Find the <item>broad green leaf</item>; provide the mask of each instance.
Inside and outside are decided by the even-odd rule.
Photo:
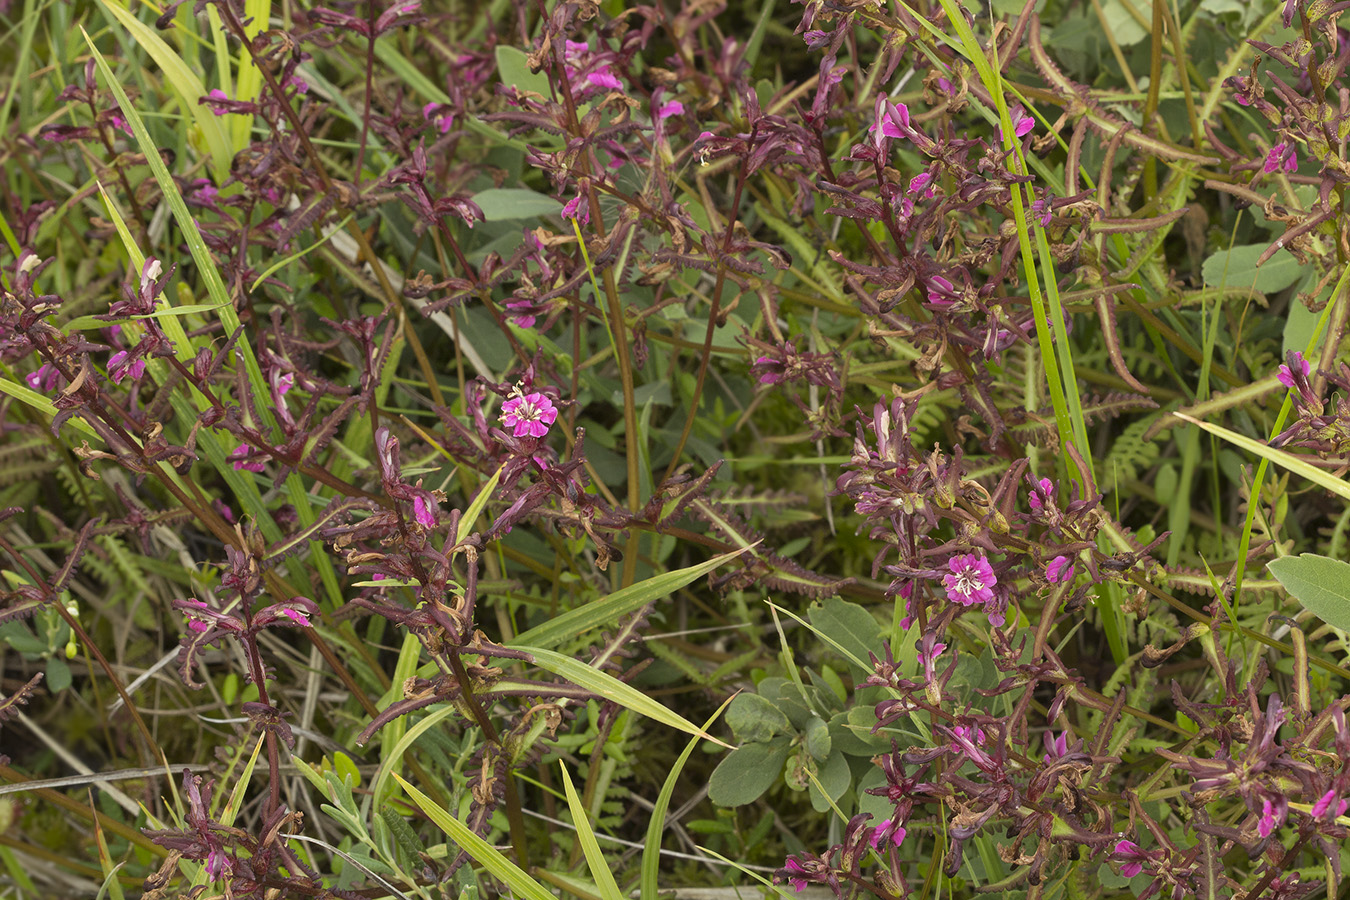
[[[604,598],[558,616],[543,624],[518,635],[508,646],[533,651],[539,648],[551,648],[582,635],[591,630],[611,625],[624,615],[637,611],[648,603],[667,596],[736,557],[743,551],[736,550],[716,557],[694,566],[661,574],[617,591]]]
[[[832,740],[829,726],[822,718],[813,718],[806,729],[804,747],[811,756],[818,761],[823,761],[831,755],[832,747]]]
[[[589,814],[576,792],[564,760],[559,760],[566,797],[578,838],[593,878],[603,900],[625,900],[604,857],[589,821]]]
[[[788,730],[791,726],[788,717],[769,700],[757,694],[742,693],[733,700],[727,714],[727,723],[731,728],[737,740],[743,742],[764,742]]]
[[[727,807],[741,806],[754,802],[777,781],[781,774],[790,749],[790,739],[784,735],[766,743],[748,743],[727,755],[713,772],[708,785],[709,798],[717,805]]]
[[[1280,250],[1269,260],[1258,268],[1256,262],[1268,248],[1268,244],[1237,245],[1229,249],[1216,252],[1203,262],[1202,273],[1204,283],[1209,286],[1251,287],[1265,294],[1275,293],[1295,283],[1306,271],[1305,267],[1286,250]]]
[[[1350,563],[1314,554],[1304,553],[1297,557],[1284,557],[1268,563],[1268,568],[1274,576],[1303,607],[1328,624],[1344,631],[1350,631]]]
[[[520,49],[500,43],[495,49],[499,77],[504,85],[512,86],[548,97],[552,95],[549,77],[543,72],[533,73],[529,67],[527,54]]]
[[[840,799],[848,789],[850,781],[850,769],[845,755],[841,752],[835,752],[820,767],[815,778],[810,781],[808,789],[813,808],[820,812],[824,812]]]
[[[556,900],[554,895],[486,841],[460,822],[401,777],[395,774],[394,778],[399,782],[412,800],[449,838],[495,878],[504,883],[520,900]]]
[[[870,673],[869,653],[880,651],[880,626],[876,619],[865,609],[857,604],[831,597],[812,603],[809,612],[810,624],[826,641],[837,647],[855,668]]]
[[[532,190],[519,188],[490,188],[476,194],[470,198],[481,210],[487,222],[523,219],[535,219],[543,216],[561,214],[562,204],[548,196]]]
[[[729,746],[658,703],[641,691],[572,657],[535,647],[523,646],[519,648],[531,653],[536,665],[622,707],[689,734],[695,735],[725,747]]]

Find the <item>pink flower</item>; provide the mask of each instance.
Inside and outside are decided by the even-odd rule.
[[[1054,759],[1062,758],[1068,751],[1068,730],[1057,736],[1048,731],[1043,734],[1043,738],[1047,751],[1043,758],[1044,762],[1049,763]]]
[[[1146,856],[1136,843],[1128,840],[1122,840],[1114,847],[1114,854],[1118,857],[1126,857],[1121,866],[1121,874],[1127,878],[1131,878],[1139,874],[1142,870],[1142,863]]]
[[[907,833],[905,828],[897,824],[893,824],[893,820],[887,819],[880,824],[869,838],[869,843],[874,850],[878,849],[883,840],[888,836],[895,847],[900,847]]]
[[[1277,378],[1280,383],[1290,390],[1298,390],[1298,384],[1291,368],[1286,364],[1281,364]],[[1304,358],[1296,351],[1293,355],[1296,363],[1300,369],[1302,379],[1306,380],[1310,374],[1311,370],[1310,362]]]
[[[215,100],[229,102],[230,98],[222,89],[212,89],[207,96]],[[212,112],[218,117],[227,114],[228,110],[218,106],[212,106]]]
[[[216,511],[227,523],[232,523],[236,520],[230,507],[218,499],[212,499],[212,506]]]
[[[1034,129],[1035,123],[1034,119],[1028,115],[1022,106],[1018,104],[1009,109],[1009,117],[1012,122],[1015,136],[1019,138],[1024,136]],[[1002,127],[1000,124],[1000,137],[1003,137]]]
[[[454,119],[453,113],[446,111],[443,104],[432,102],[425,105],[422,109],[424,121],[434,124],[442,135],[448,133],[453,125]]]
[[[1278,826],[1283,823],[1287,809],[1284,803],[1275,804],[1267,797],[1262,797],[1262,811],[1258,823],[1258,833],[1261,838],[1269,837]]]
[[[874,123],[869,128],[873,144],[877,149],[882,150],[885,140],[910,138],[912,134],[909,112],[905,104],[895,102],[884,96],[879,96],[876,102]]]
[[[279,607],[277,611],[282,616],[288,619],[296,625],[303,627],[311,627],[311,624],[305,613],[298,610],[286,607]]]
[[[683,104],[679,101],[671,101],[662,105],[657,112],[657,120],[663,120],[676,115],[681,115],[685,112]]]
[[[1336,801],[1336,816],[1343,815],[1350,804],[1345,800],[1337,800],[1336,793],[1334,789],[1327,791],[1311,808],[1311,815],[1315,818],[1322,818],[1332,807],[1333,801]]]
[[[128,351],[119,351],[111,357],[108,364],[109,376],[115,384],[119,384],[129,374],[133,380],[138,380],[144,373],[147,363],[142,359],[131,360]]]
[[[925,198],[932,198],[935,192],[931,185],[932,177],[929,173],[923,172],[911,179],[908,186],[908,193]]]
[[[26,384],[34,391],[49,392],[55,388],[60,378],[60,373],[55,367],[48,363],[44,363],[40,368],[25,377]]]
[[[985,557],[968,554],[954,556],[949,560],[948,567],[951,573],[943,576],[949,599],[963,606],[969,606],[991,602],[994,598],[993,587],[998,583],[990,564]]]
[[[784,868],[789,874],[788,882],[792,885],[796,892],[800,893],[807,886],[807,879],[804,877],[792,877],[796,875],[806,876],[808,874],[805,868],[792,857],[787,857]]]
[[[603,67],[587,75],[587,80],[590,85],[596,87],[609,90],[621,91],[623,87],[622,83],[607,67]]]
[[[1047,564],[1046,573],[1047,579],[1052,583],[1061,583],[1069,581],[1074,577],[1074,568],[1067,556],[1061,555],[1056,557]]]
[[[590,214],[589,209],[589,205],[585,200],[583,194],[579,193],[563,206],[561,214],[564,219],[569,219],[578,220],[583,224],[588,224]]]
[[[1055,490],[1055,485],[1047,478],[1042,478],[1036,483],[1039,490],[1034,489],[1029,493],[1028,500],[1031,510],[1039,512],[1044,508],[1044,501],[1052,500]]]
[[[245,458],[255,451],[249,444],[245,442],[236,447],[231,456],[240,458],[233,460],[233,466],[235,470],[241,470],[259,473],[265,471],[265,467],[263,463],[259,461],[249,461]]]
[[[1296,152],[1292,144],[1282,142],[1273,146],[1266,157],[1263,170],[1267,174],[1272,174],[1281,170],[1292,173],[1297,170],[1298,165]]]
[[[436,523],[436,516],[424,497],[419,495],[414,498],[413,504],[414,508],[414,517],[417,522],[424,527],[434,527]]]
[[[538,392],[523,395],[517,394],[503,404],[500,420],[505,426],[512,429],[515,437],[528,437],[543,438],[548,432],[549,428],[557,419],[558,411],[548,397]]]
[[[931,304],[940,308],[950,307],[954,302],[962,296],[953,283],[945,277],[940,275],[933,275],[928,278],[928,299]]]

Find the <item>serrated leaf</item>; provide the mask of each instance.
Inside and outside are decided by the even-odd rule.
[[[1344,631],[1350,631],[1350,563],[1306,552],[1297,557],[1286,557],[1272,561],[1267,566],[1274,576],[1303,607],[1328,624]]]

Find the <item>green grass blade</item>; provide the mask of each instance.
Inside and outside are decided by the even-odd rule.
[[[552,651],[529,647],[520,647],[532,655],[537,666],[622,707],[676,729],[729,748],[730,746],[661,705],[641,691],[576,659]]]
[[[134,41],[146,51],[159,67],[176,96],[185,115],[189,116],[200,131],[211,162],[212,172],[217,184],[223,184],[228,175],[233,154],[230,149],[230,140],[220,117],[199,101],[207,92],[200,78],[184,61],[157,33],[134,16],[128,9],[109,0],[101,0],[103,6],[129,33]],[[129,112],[130,103],[118,97],[125,114]],[[119,82],[114,93],[124,93]],[[153,152],[154,159],[159,159],[157,147]]]
[[[676,784],[685,765],[700,741],[696,737],[690,740],[674,764],[663,785],[653,808],[645,836],[640,879],[640,900],[658,900],[658,878],[662,837],[666,823],[666,817]],[[734,698],[734,696],[727,698],[702,727],[706,731],[721,717]]]
[[[602,900],[625,900],[605,859],[589,821],[589,815],[575,789],[564,761],[558,760],[567,801],[577,833],[577,837]]]
[[[413,801],[449,838],[495,878],[502,882],[521,900],[556,900],[552,892],[545,888],[518,866],[396,773],[395,778]]]
[[[648,603],[671,594],[735,558],[745,551],[739,550],[720,555],[691,567],[664,573],[614,592],[604,598],[558,616],[543,624],[518,635],[508,646],[532,651],[554,647],[594,629],[611,625],[621,617],[636,611]]]

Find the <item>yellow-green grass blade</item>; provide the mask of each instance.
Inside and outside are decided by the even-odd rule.
[[[589,821],[589,815],[575,789],[564,761],[558,760],[566,797],[578,838],[593,878],[603,900],[625,900],[605,859]]]
[[[737,557],[744,551],[738,550],[717,556],[697,565],[661,574],[619,590],[601,599],[555,617],[543,624],[519,635],[507,645],[532,652],[538,649],[551,648],[598,628],[610,626],[622,616],[636,611],[650,602],[670,595],[702,576]]]
[[[413,801],[449,838],[495,878],[505,884],[519,900],[556,900],[552,892],[545,888],[504,855],[399,775],[393,775]]]
[[[551,651],[529,647],[521,647],[533,656],[535,665],[622,707],[676,729],[726,747],[731,747],[660,704],[639,690],[574,658]]]
[[[176,96],[184,113],[190,117],[198,129],[210,159],[212,173],[217,184],[223,184],[228,174],[233,155],[229,137],[221,120],[209,107],[202,105],[198,102],[207,92],[201,80],[176,51],[125,7],[112,0],[101,0],[103,6],[129,33],[134,41],[146,51],[159,67]],[[118,98],[125,115],[131,103]],[[158,159],[158,148],[153,153]]]

